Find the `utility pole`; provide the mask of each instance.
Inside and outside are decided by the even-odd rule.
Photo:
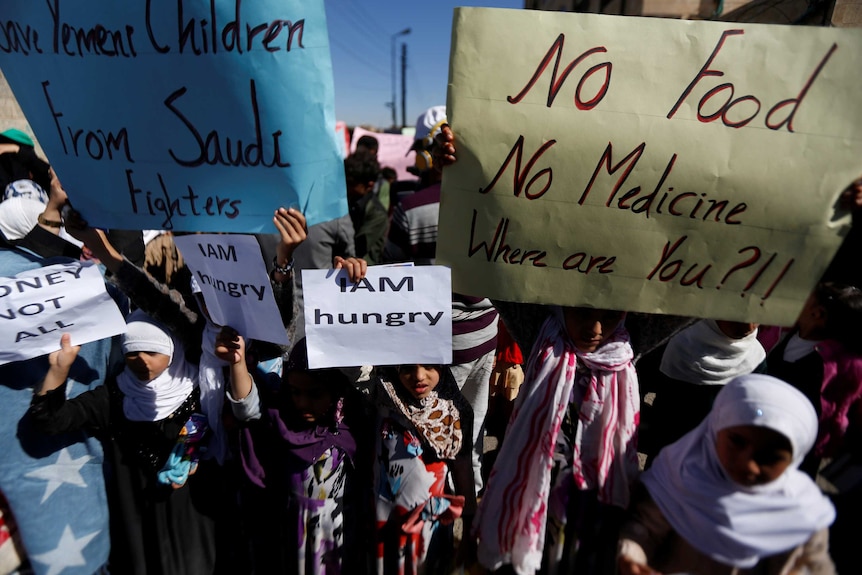
[[[392,113],[392,128],[396,128],[397,126],[396,84],[396,53],[395,55],[396,37],[410,34],[411,30],[410,27],[391,35],[391,101],[387,105],[391,107]]]
[[[407,58],[407,48],[406,43],[402,43],[401,62],[401,116],[402,120],[401,125],[401,129],[406,125],[406,80]]]

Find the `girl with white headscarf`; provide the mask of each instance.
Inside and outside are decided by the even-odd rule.
[[[835,509],[813,481],[797,468],[816,440],[818,424],[816,414],[808,398],[787,383],[767,375],[751,374],[732,379],[719,393],[708,417],[695,429],[661,451],[652,467],[641,476],[644,489],[634,501],[621,535],[619,564],[622,575],[651,572],[714,574],[765,573],[776,574],[803,572],[818,574],[834,573],[834,566],[828,554],[828,528],[835,516]]]
[[[647,466],[662,447],[674,442],[693,429],[707,416],[718,393],[726,383],[741,375],[766,372],[765,351],[758,339],[758,324],[702,319],[677,333],[669,339],[656,369],[650,369],[650,365],[638,364],[643,381],[649,381],[651,388],[658,391],[653,400],[649,415],[649,421],[641,437],[644,441],[639,446],[648,457]]]
[[[202,464],[198,469],[199,450],[206,427],[201,418],[200,399],[197,387],[198,367],[185,360],[184,345],[162,324],[138,310],[129,315],[120,344],[126,365],[120,373],[107,377],[104,384],[68,399],[65,392],[67,379],[81,377],[81,366],[77,365],[78,347],[72,346],[69,334],[61,336],[61,349],[50,354],[48,374],[37,388],[28,415],[36,430],[53,435],[83,431],[91,433],[101,440],[106,452],[106,482],[111,523],[111,553],[108,566],[111,572],[134,574],[160,573],[164,575],[214,572],[216,556],[216,537],[215,518],[220,503],[212,497],[220,478]]]

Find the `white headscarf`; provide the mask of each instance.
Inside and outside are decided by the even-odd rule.
[[[197,382],[197,367],[185,361],[183,345],[170,334],[169,330],[140,310],[136,310],[127,319],[127,331],[123,338],[123,352],[144,351],[163,353],[172,356],[169,365],[161,374],[146,382],[139,380],[127,366],[117,378],[118,386],[124,395],[123,406],[125,416],[131,421],[158,421],[169,416],[181,406],[192,392]]]
[[[6,239],[10,241],[22,239],[38,224],[38,215],[45,211],[45,205],[38,201],[27,197],[11,197],[0,203],[0,231]]]
[[[811,479],[797,468],[817,437],[818,421],[813,406],[803,394],[788,384],[771,376],[750,374],[735,378],[720,391],[708,416],[698,427],[661,451],[652,467],[643,473],[642,480],[657,505],[677,534],[702,553],[723,564],[739,568],[751,568],[762,558],[790,550],[804,543],[816,532],[831,524],[835,516],[834,507]],[[787,437],[793,449],[793,461],[780,477],[765,485],[746,487],[734,482],[726,474],[716,453],[716,436],[721,429],[742,425],[754,425],[769,428]]]
[[[660,367],[661,372],[671,378],[693,384],[716,385],[724,385],[737,376],[753,372],[765,358],[765,350],[757,338],[757,330],[739,339],[733,339],[722,332],[714,320],[701,320],[673,336],[669,342],[663,355]]]
[[[229,450],[227,434],[222,421],[222,414],[226,389],[224,373],[224,368],[231,364],[215,355],[216,339],[222,328],[213,322],[207,310],[200,286],[192,274],[190,281],[190,289],[195,296],[206,321],[202,335],[201,354],[199,365],[199,382],[201,405],[202,410],[207,416],[211,433],[208,446],[208,456],[214,457],[221,466],[229,456]]]

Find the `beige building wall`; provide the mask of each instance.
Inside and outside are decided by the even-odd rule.
[[[0,132],[11,128],[15,128],[23,131],[32,137],[36,145],[37,152],[43,157],[45,157],[43,152],[13,93],[0,69]]]
[[[835,3],[831,20],[832,25],[838,27],[862,27],[862,0],[837,0]]]
[[[586,12],[591,13],[618,14],[687,19],[714,19],[722,21],[783,24],[795,24],[846,27],[862,27],[862,0],[839,0],[818,2],[807,0],[724,0],[720,7],[720,13],[716,14],[720,0],[525,0],[524,7],[530,9]]]

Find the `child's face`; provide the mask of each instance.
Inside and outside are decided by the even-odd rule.
[[[141,351],[136,351],[125,354],[125,363],[136,378],[143,382],[149,381],[159,376],[167,369],[170,364],[171,357],[162,353]]]
[[[792,448],[789,440],[783,435],[772,429],[751,425],[744,425],[725,428],[719,431],[716,440],[716,448],[719,460],[728,476],[736,483],[748,487],[766,484],[780,477],[792,462]]]
[[[333,400],[330,391],[307,373],[301,372],[290,372],[287,381],[287,386],[293,406],[301,420],[310,424],[318,423],[328,412],[332,406]]]
[[[586,353],[594,352],[612,335],[624,317],[624,312],[612,310],[606,310],[576,307],[568,307],[563,310],[566,329],[567,333],[577,349]]]
[[[826,309],[818,301],[816,295],[812,293],[807,299],[801,312],[796,322],[799,329],[799,337],[810,340],[825,339],[826,321]]]
[[[399,379],[401,383],[415,398],[420,399],[427,398],[440,382],[440,373],[439,368],[435,366],[417,365],[403,365],[399,367]]]

